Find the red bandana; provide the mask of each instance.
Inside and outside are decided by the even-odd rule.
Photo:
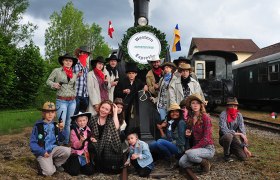
[[[81,54],[83,55],[79,55],[79,60],[83,67],[87,66],[86,65],[86,61],[88,57],[88,54]]]
[[[104,82],[105,76],[103,72],[101,72],[103,71],[96,68],[93,69],[95,70],[93,70],[96,76],[97,76],[103,80]]]
[[[152,68],[153,72],[159,77],[161,77],[162,73],[162,69],[160,68],[154,69],[156,68]]]
[[[71,79],[73,76],[73,72],[72,68],[69,68],[69,69],[64,66],[63,65],[63,69],[67,76],[67,77]]]
[[[239,111],[237,109],[233,108],[227,108],[226,112],[227,110],[227,122],[229,123],[233,122],[236,118],[237,116]]]

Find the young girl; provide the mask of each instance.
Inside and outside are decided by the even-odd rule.
[[[125,166],[132,164],[140,177],[148,177],[151,172],[154,166],[153,163],[153,159],[151,154],[149,148],[148,144],[143,141],[139,140],[137,134],[133,132],[129,132],[131,133],[128,133],[127,139],[130,146],[129,149],[129,155],[127,160],[125,164]]]
[[[91,117],[91,113],[83,113],[79,112],[78,114],[71,117],[71,119],[76,121],[76,123],[71,131],[71,133],[70,137],[72,153],[70,157],[65,166],[66,172],[73,176],[77,176],[80,173],[88,175],[92,175],[93,173],[93,163],[89,155],[88,147],[90,142],[96,142],[95,138],[91,137],[91,133],[90,129],[87,125],[88,121]]]
[[[193,140],[193,145],[190,149],[186,150],[184,155],[180,158],[179,164],[182,168],[186,168],[188,178],[197,179],[196,175],[190,169],[193,164],[200,164],[204,172],[210,172],[210,164],[208,160],[214,157],[215,152],[214,143],[212,135],[212,126],[210,116],[206,113],[205,106],[205,102],[199,94],[193,94],[187,98],[187,106],[190,110],[189,109],[189,114],[188,123],[186,131],[186,136],[188,137],[192,136]]]

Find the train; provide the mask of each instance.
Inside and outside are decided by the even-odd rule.
[[[252,106],[253,105],[259,107],[266,106],[275,107],[279,107],[280,103],[280,52],[262,57],[236,65],[233,66],[233,75],[234,95],[238,98],[239,102],[243,104]]]

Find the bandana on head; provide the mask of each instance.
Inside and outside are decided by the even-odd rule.
[[[72,68],[69,68],[69,69],[64,66],[63,65],[63,69],[67,76],[67,77],[71,79],[73,76],[73,72]]]
[[[227,110],[227,122],[229,123],[233,122],[236,118],[237,116],[239,111],[237,109],[233,108],[227,108],[226,112]]]
[[[88,54],[82,54],[80,55],[79,56],[79,60],[83,67],[87,66],[86,65],[86,61],[88,57]]]

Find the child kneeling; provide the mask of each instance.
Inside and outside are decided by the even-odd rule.
[[[143,141],[139,140],[137,134],[132,132],[128,134],[127,139],[130,146],[129,149],[129,153],[128,158],[125,164],[125,166],[132,164],[140,177],[148,177],[152,170],[154,166],[153,161],[152,155],[151,155],[148,144]]]
[[[91,137],[91,133],[90,129],[87,125],[88,121],[91,117],[91,113],[83,113],[79,112],[78,114],[71,117],[72,121],[75,121],[75,124],[72,125],[72,129],[70,135],[71,149],[71,155],[69,159],[67,161],[64,166],[66,172],[73,176],[76,176],[81,173],[87,175],[91,175],[94,173],[93,158],[92,159],[93,153],[89,153],[89,149],[91,146],[91,142],[96,142],[96,140],[95,139]]]
[[[36,157],[40,167],[39,174],[47,176],[51,176],[57,171],[63,171],[62,164],[67,160],[70,155],[71,150],[69,147],[59,146],[59,142],[61,145],[65,138],[63,130],[63,123],[58,124],[53,121],[56,115],[57,110],[54,103],[48,101],[48,102],[44,103],[42,110],[41,108],[42,114],[42,119],[37,121],[33,128],[32,133],[30,139],[30,148],[32,152]]]

